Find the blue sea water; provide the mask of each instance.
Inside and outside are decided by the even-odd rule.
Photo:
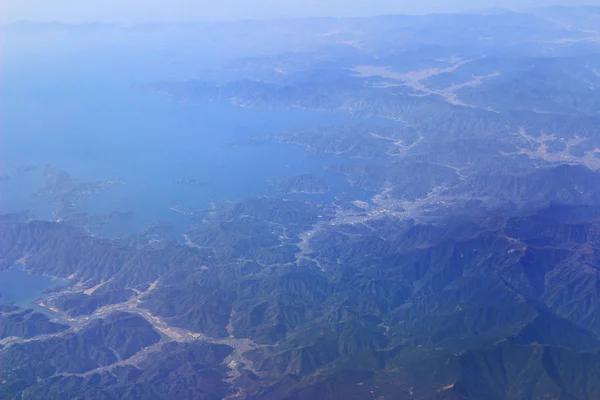
[[[97,232],[108,235],[132,234],[158,220],[169,222],[183,231],[190,222],[188,218],[171,210],[173,204],[194,210],[207,209],[212,201],[238,199],[272,192],[267,179],[291,176],[301,173],[323,173],[325,164],[342,161],[333,157],[308,155],[300,146],[284,146],[270,141],[259,145],[231,147],[230,143],[245,138],[279,133],[294,128],[348,122],[349,116],[298,110],[265,110],[242,108],[226,104],[213,104],[197,106],[177,104],[159,94],[132,89],[131,84],[149,82],[162,78],[154,72],[146,76],[126,68],[118,71],[82,61],[69,59],[52,60],[36,67],[29,57],[26,63],[17,56],[13,63],[7,62],[3,73],[0,94],[0,165],[48,165],[67,172],[74,178],[84,182],[121,178],[126,184],[116,185],[77,205],[86,212],[100,214],[115,211],[133,211],[133,216],[127,223],[120,223]],[[51,216],[51,205],[31,196],[37,181],[21,176],[0,183],[0,212],[11,212],[29,208],[45,219]],[[333,193],[353,190],[339,178],[331,178]],[[208,183],[199,187],[176,184],[177,180],[194,179]]]

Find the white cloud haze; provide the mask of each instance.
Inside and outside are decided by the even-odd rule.
[[[565,5],[600,5],[600,0],[428,0],[361,0],[357,1],[337,0],[159,0],[0,0],[0,22],[11,22],[20,20],[80,22],[101,21],[141,22],[152,21],[226,20],[323,16],[361,16],[396,13],[420,13],[464,11],[491,8],[505,8],[518,9],[560,4]]]

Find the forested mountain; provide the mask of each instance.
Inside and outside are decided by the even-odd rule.
[[[117,179],[79,181],[55,166],[7,167],[5,186],[33,170],[41,173],[41,184],[32,195],[53,207],[52,219],[17,210],[0,216],[0,271],[21,268],[31,274],[67,279],[68,283],[40,295],[34,310],[0,299],[0,359],[0,397],[8,399],[368,399],[453,400],[600,399],[600,83],[599,10],[595,8],[545,8],[530,13],[498,12],[471,14],[136,26],[100,25],[87,26],[19,24],[2,27],[9,47],[46,35],[76,54],[88,40],[94,46],[138,42],[146,60],[153,61],[152,37],[178,44],[169,61],[191,65],[205,34],[215,37],[212,47],[233,43],[219,62],[173,78],[129,81],[127,91],[176,113],[227,103],[253,113],[303,111],[302,125],[245,133],[211,148],[211,152],[237,151],[248,171],[262,160],[249,158],[250,149],[259,148],[291,164],[301,151],[304,168],[269,170],[265,188],[202,206],[198,192],[217,190],[205,179],[180,177],[202,172],[181,161],[177,176],[166,166],[151,173],[181,184],[160,190],[197,207],[171,206],[186,223],[181,231],[171,232],[169,224],[183,226],[178,219],[156,223],[131,234],[102,235],[97,229],[126,223],[145,207],[132,200],[129,211],[118,208],[130,198],[148,198],[145,185],[129,185]],[[108,196],[120,185],[144,195]],[[230,173],[228,165],[214,166],[215,181]],[[157,134],[149,125],[137,142],[152,141]],[[198,142],[190,136],[183,152],[200,152]],[[167,149],[149,155],[159,164],[169,157]],[[242,186],[247,177],[226,182],[228,186]],[[321,123],[315,115],[331,115],[332,123]],[[115,161],[126,150],[114,148]],[[181,118],[168,129],[181,129]]]

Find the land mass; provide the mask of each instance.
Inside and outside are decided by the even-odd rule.
[[[316,176],[312,174],[304,174],[282,179],[273,178],[270,182],[275,186],[277,193],[288,194],[298,193],[309,194],[327,194],[329,190],[329,187],[326,182],[320,179]]]

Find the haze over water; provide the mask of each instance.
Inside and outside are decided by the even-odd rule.
[[[322,173],[325,165],[341,161],[333,157],[307,155],[303,147],[278,145],[272,141],[255,146],[231,146],[232,142],[250,137],[281,133],[294,128],[341,123],[350,119],[343,115],[296,110],[291,111],[248,109],[222,104],[196,106],[177,104],[156,93],[135,89],[135,85],[184,74],[178,67],[159,69],[151,66],[142,68],[139,62],[117,60],[112,65],[110,54],[98,54],[90,59],[61,56],[44,63],[30,55],[13,52],[6,58],[0,102],[4,111],[0,123],[1,164],[12,166],[47,165],[66,172],[78,181],[89,182],[118,179],[125,183],[113,185],[90,199],[85,199],[77,204],[84,211],[94,214],[133,211],[133,218],[126,223],[97,232],[113,235],[133,234],[159,220],[178,225],[180,234],[191,222],[171,209],[175,204],[195,211],[208,208],[212,201],[231,200],[272,192],[267,180],[274,177],[283,178],[306,172]],[[40,217],[50,218],[52,213],[47,200],[30,196],[42,183],[38,175],[29,173],[3,183],[4,189],[0,201],[0,212],[11,212],[30,209]],[[353,190],[340,179],[333,179],[332,193]],[[177,180],[193,180],[205,183],[199,187],[176,184]]]

